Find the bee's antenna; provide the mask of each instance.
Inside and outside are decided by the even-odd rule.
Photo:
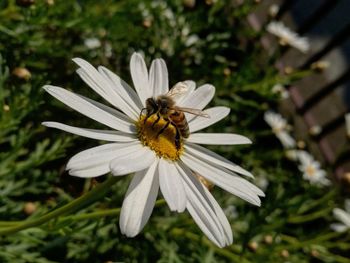
[[[139,119],[141,119],[141,117],[144,111],[148,109],[146,108],[142,108],[139,116]]]

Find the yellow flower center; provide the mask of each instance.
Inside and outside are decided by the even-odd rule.
[[[159,157],[171,160],[179,160],[180,156],[183,151],[183,141],[180,137],[180,147],[176,148],[175,141],[176,129],[171,123],[166,127],[167,123],[168,122],[161,117],[157,122],[158,117],[155,113],[147,118],[143,114],[136,124],[138,132],[138,137],[143,145],[147,146],[155,152]]]
[[[316,169],[312,166],[310,165],[306,167],[306,172],[308,175],[309,176],[314,176],[316,172]]]
[[[282,46],[287,46],[289,41],[287,40],[289,39],[284,38],[280,38],[279,40],[279,44]]]

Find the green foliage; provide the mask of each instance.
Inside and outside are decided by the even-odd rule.
[[[254,8],[254,1],[246,1],[242,6],[235,1],[213,1],[212,5],[197,0],[194,7],[186,6],[182,0],[166,1],[109,0],[37,1],[29,7],[21,7],[13,0],[5,0],[0,2],[0,221],[11,221],[38,217],[87,191],[98,182],[70,177],[63,169],[69,157],[82,150],[97,145],[96,141],[79,138],[41,126],[42,121],[54,120],[81,127],[95,127],[95,123],[70,110],[44,93],[41,86],[51,83],[100,100],[77,76],[71,58],[82,57],[94,65],[105,65],[130,83],[129,60],[133,51],[143,51],[148,62],[155,57],[163,57],[167,62],[171,85],[180,80],[193,79],[199,85],[206,82],[215,84],[217,91],[213,104],[231,107],[231,115],[207,131],[233,132],[243,134],[254,141],[253,146],[221,147],[210,148],[253,172],[259,181],[268,180],[261,208],[254,207],[218,189],[212,191],[223,208],[234,205],[239,215],[230,217],[234,235],[234,245],[221,250],[206,239],[187,213],[174,215],[165,205],[156,208],[142,233],[130,240],[120,233],[117,216],[88,219],[55,221],[11,235],[0,237],[0,262],[155,262],[349,262],[350,235],[334,233],[328,227],[333,221],[331,210],[343,203],[335,186],[318,188],[304,181],[294,163],[286,159],[280,145],[262,118],[264,111],[277,105],[278,99],[270,90],[275,83],[289,83],[295,77],[303,77],[303,72],[290,77],[280,77],[259,43],[260,33],[254,32],[245,22],[246,17]],[[124,178],[114,185],[106,197],[78,214],[120,207],[129,181]],[[22,76],[16,72],[16,68],[28,69],[30,76]],[[98,39],[98,47],[90,47],[85,43],[90,39]],[[250,245],[257,242],[256,250]],[[34,204],[33,212],[27,209]],[[267,243],[267,235],[273,240]]]

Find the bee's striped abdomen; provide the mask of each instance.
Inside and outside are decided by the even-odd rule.
[[[179,111],[176,111],[170,115],[171,120],[175,125],[179,131],[182,137],[187,138],[189,137],[189,127],[184,113]]]

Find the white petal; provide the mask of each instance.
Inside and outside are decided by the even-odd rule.
[[[210,126],[215,123],[221,120],[227,116],[231,110],[227,107],[214,107],[202,111],[210,116],[210,118],[206,118],[199,116],[194,117],[188,124],[189,124],[189,128],[191,133],[192,133]]]
[[[85,137],[100,140],[110,141],[121,142],[129,142],[137,140],[137,139],[134,135],[121,132],[118,131],[102,130],[91,129],[81,128],[71,126],[56,122],[44,122],[41,124],[47,127],[54,128],[55,128],[74,134]]]
[[[140,54],[136,53],[134,53],[131,58],[130,63],[130,69],[133,82],[137,93],[144,107],[146,99],[152,97],[153,93],[151,88],[149,84],[148,75],[148,71],[145,62],[143,58]]]
[[[76,170],[73,169],[68,171],[69,175],[84,178],[88,178],[97,177],[106,174],[110,172],[109,166],[107,161],[102,162],[104,163],[100,163],[93,166],[90,166],[84,169]]]
[[[187,151],[192,155],[210,164],[218,166],[224,167],[234,172],[253,178],[253,175],[249,172],[237,165],[223,157],[210,150],[198,145],[194,144],[186,143],[185,146],[185,151]]]
[[[198,109],[203,109],[212,99],[215,93],[215,87],[209,84],[204,84],[189,94],[184,99],[178,106],[184,107],[188,107]]]
[[[177,169],[174,164],[167,161],[163,159],[160,159],[159,164],[158,170],[159,174],[159,182],[161,191],[171,211],[183,212],[186,207],[186,202],[187,200],[185,190],[183,184],[182,179]]]
[[[193,143],[212,145],[235,145],[246,144],[250,144],[252,143],[250,139],[244,136],[236,134],[222,133],[195,133],[190,135],[190,136],[187,140],[188,142]]]
[[[120,151],[125,147],[135,144],[136,143],[111,143],[91,148],[81,152],[73,156],[68,162],[66,168],[68,170],[70,175],[81,177],[94,177],[102,175],[110,172],[109,166],[110,162],[114,157],[114,155]]]
[[[107,101],[117,108],[118,108],[122,111],[127,115],[131,117],[137,118],[139,111],[135,111],[132,109],[130,107],[116,91],[110,81],[103,75],[99,72],[90,64],[85,60],[78,58],[72,60],[81,67],[76,71],[82,79],[96,92]]]
[[[299,150],[295,153],[297,153],[297,157],[299,160],[301,164],[301,166],[307,166],[311,163],[314,161],[312,160],[314,160],[312,155],[305,151]]]
[[[177,106],[178,105],[182,105],[184,100],[195,90],[196,86],[195,82],[191,80],[185,80],[187,81],[182,81],[187,87],[187,92],[184,92],[184,93],[173,98],[175,101]]]
[[[206,84],[201,86],[193,92],[188,95],[178,106],[192,108],[202,110],[212,99],[215,93],[215,87],[209,84]],[[197,116],[192,114],[186,114],[186,117],[187,121],[193,120],[192,119]]]
[[[66,166],[66,170],[78,170],[85,169],[89,168],[98,164],[105,163],[109,170],[109,162],[119,155],[122,154],[125,149],[134,148],[138,147],[139,148],[143,146],[138,142],[115,143],[111,143],[102,145],[85,150],[73,156],[68,162]]]
[[[151,65],[149,77],[150,88],[152,89],[153,93],[153,97],[156,97],[160,95],[165,94],[169,91],[168,72],[167,67],[163,59],[156,59],[154,60],[153,60]]]
[[[204,191],[203,192],[208,202],[214,211],[222,227],[222,230],[224,234],[226,239],[225,241],[226,241],[225,245],[229,245],[232,244],[233,240],[232,231],[231,226],[224,212],[207,188],[202,185],[200,189]],[[187,171],[187,175],[191,173],[191,172],[188,168]],[[186,167],[185,167],[180,163],[184,169],[182,170],[186,171]],[[198,181],[195,177],[191,177],[195,179],[193,181]]]
[[[289,134],[285,131],[281,131],[277,133],[276,132],[276,136],[280,141],[284,147],[285,148],[294,148],[296,146],[296,142],[294,138]]]
[[[178,164],[177,166],[179,171],[183,179],[188,201],[186,206],[189,212],[197,224],[200,228],[207,236],[210,240],[214,242],[218,247],[223,247],[227,244],[226,239],[221,222],[218,217],[213,208],[210,201],[207,197],[205,191],[205,187],[194,177],[192,173],[185,165],[181,164],[181,168]]]
[[[123,99],[138,115],[143,107],[143,106],[139,97],[135,91],[124,81],[117,75],[108,69],[102,66],[98,67],[99,72],[109,80],[114,91],[117,92],[122,99]]]
[[[258,196],[264,196],[264,193],[257,187],[246,180],[236,175],[228,170],[224,168],[218,169],[218,168],[189,155],[190,154],[184,153],[181,158],[181,159],[188,167],[216,185],[225,190],[255,205],[260,206],[261,202]]]
[[[143,170],[149,167],[157,158],[154,152],[147,147],[143,146],[139,144],[132,147],[126,148],[119,154],[114,156],[115,158],[110,162],[110,167],[112,174],[117,176],[124,175],[135,172]]]
[[[92,103],[92,100],[84,98],[83,96],[74,93],[59,87],[49,85],[45,85],[44,88],[47,92],[60,101],[75,110],[109,127],[128,133],[136,133],[135,125],[129,121],[128,122],[128,117],[121,113],[114,110],[114,114],[105,110],[107,106],[103,109],[100,107],[98,102]]]
[[[341,209],[337,208],[335,208],[334,210],[333,208],[333,213],[334,217],[340,221],[347,226],[350,227],[350,213],[348,213],[345,211]]]
[[[342,232],[346,231],[349,227],[343,224],[339,223],[332,223],[330,226],[331,229],[337,232]]]
[[[224,245],[231,245],[233,241],[232,231],[231,226],[224,212],[220,206],[212,195],[206,187],[204,187],[204,191],[219,220],[223,228],[223,231],[225,235],[226,239],[226,244]]]
[[[80,58],[75,58],[73,59],[72,59],[77,65],[81,67],[78,73],[79,74],[83,72],[85,73],[83,79],[89,85],[91,85],[91,88],[108,101],[111,99],[107,97],[108,93],[110,92],[110,88],[109,83],[106,82],[106,81],[94,67],[88,62]]]
[[[147,222],[152,212],[158,193],[159,185],[158,178],[155,173],[157,165],[157,161],[155,161],[148,169],[135,173],[131,182],[128,189],[122,205],[119,224],[122,233],[129,237],[133,237],[137,235],[143,228]]]
[[[81,68],[80,68],[76,70],[77,74],[91,87],[95,87],[93,89],[102,97],[116,108],[120,109],[121,111],[131,118],[135,120],[138,118],[138,114],[132,109],[130,107],[121,97],[118,93],[117,93],[110,87],[108,88],[106,92],[104,91],[99,91],[94,82],[90,80],[91,77]],[[110,81],[106,79],[105,80],[104,85],[106,86],[111,86]],[[106,78],[103,76],[99,76],[104,78]]]
[[[346,199],[344,202],[344,207],[346,212],[347,211],[349,214],[350,212],[350,199]],[[349,114],[349,119],[350,117],[350,112]]]
[[[113,108],[106,105],[93,100],[89,98],[83,96],[79,94],[74,94],[81,98],[99,108],[109,113],[114,116],[116,116],[129,123],[134,123],[134,120],[128,116]]]

